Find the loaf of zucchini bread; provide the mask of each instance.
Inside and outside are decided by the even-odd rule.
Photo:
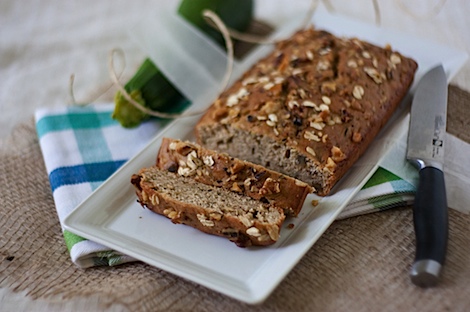
[[[406,94],[413,81],[417,65],[415,61],[388,47],[379,47],[355,38],[339,38],[328,32],[311,28],[296,32],[290,39],[278,43],[273,52],[257,63],[219,97],[202,117],[196,127],[197,142],[203,146],[265,167],[300,180],[314,187],[318,195],[328,195],[333,187],[364,152],[393,113]]]

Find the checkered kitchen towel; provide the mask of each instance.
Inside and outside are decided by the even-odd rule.
[[[114,104],[102,104],[83,107],[66,107],[54,109],[40,109],[35,114],[37,132],[52,190],[57,212],[61,223],[71,211],[87,197],[118,168],[145,146],[168,121],[156,119],[146,122],[134,129],[124,129],[111,116]],[[412,202],[415,187],[383,168],[379,168],[373,176],[338,218],[344,218],[404,205]],[[90,241],[64,230],[63,235],[73,262],[83,268],[101,265],[115,265],[136,260],[99,244]]]

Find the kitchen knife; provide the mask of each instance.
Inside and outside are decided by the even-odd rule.
[[[419,183],[416,194],[413,210],[413,217],[416,240],[416,253],[410,276],[413,283],[421,287],[434,287],[438,282],[441,269],[444,263],[447,248],[448,230],[448,218],[446,193],[443,170],[444,158],[444,145],[446,129],[447,93],[447,80],[445,72],[442,66],[437,66],[426,73],[418,84],[412,103],[407,155],[407,159],[419,169]]]

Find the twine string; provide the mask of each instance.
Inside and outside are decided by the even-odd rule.
[[[100,97],[107,92],[114,86],[113,82],[109,82],[105,85],[99,88],[95,91],[92,94],[86,101],[79,102],[76,100],[74,90],[75,74],[71,74],[69,81],[69,95],[71,104],[75,106],[85,106],[96,101]],[[122,56],[123,64],[122,68],[119,73],[116,74],[117,78],[120,79],[124,71],[125,67],[125,63],[124,52],[120,49],[115,48],[115,52],[119,52]]]

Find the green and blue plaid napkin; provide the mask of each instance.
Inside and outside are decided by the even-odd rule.
[[[37,132],[47,171],[59,220],[62,223],[66,216],[88,196],[117,169],[146,145],[169,121],[155,119],[151,120],[134,129],[124,129],[111,116],[114,107],[113,103],[80,107],[65,107],[53,109],[39,109],[35,115]],[[410,204],[414,197],[415,187],[389,171],[379,168],[367,183],[340,215],[339,218],[344,218]],[[135,259],[63,230],[63,235],[72,260],[78,266],[83,268],[102,265],[116,265],[136,260]]]

